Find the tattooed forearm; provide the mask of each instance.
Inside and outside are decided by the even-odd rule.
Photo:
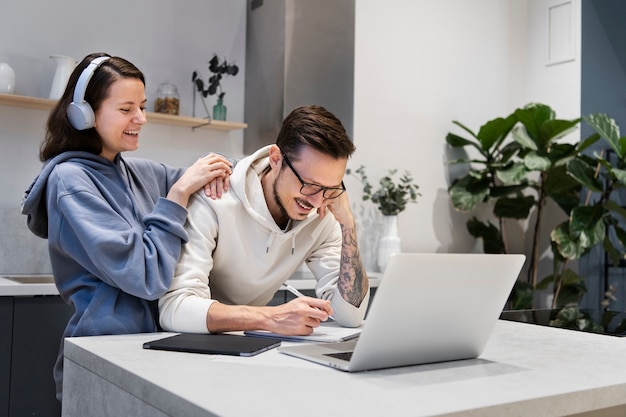
[[[359,307],[365,296],[369,287],[368,278],[363,266],[357,241],[355,227],[344,226],[342,229],[342,245],[340,271],[338,285],[340,293],[345,300],[354,306]]]

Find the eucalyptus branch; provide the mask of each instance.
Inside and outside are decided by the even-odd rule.
[[[407,203],[416,203],[418,197],[422,195],[418,192],[419,186],[413,183],[413,177],[407,169],[396,183],[393,178],[398,171],[394,169],[388,171],[388,175],[381,178],[379,182],[379,187],[374,191],[365,171],[365,167],[362,165],[354,172],[359,175],[357,177],[363,185],[363,201],[370,200],[375,203],[383,215],[396,215],[403,211],[406,207]],[[347,169],[347,174],[351,175],[351,170]]]

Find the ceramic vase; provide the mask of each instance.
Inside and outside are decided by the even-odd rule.
[[[71,57],[60,55],[53,55],[49,57],[54,60],[56,64],[56,69],[54,75],[50,92],[49,99],[56,100],[60,98],[65,90],[68,80],[77,63],[75,59]]]
[[[394,214],[389,216],[383,216],[383,235],[379,241],[378,252],[378,265],[380,272],[384,272],[390,257],[392,254],[401,252],[401,240],[398,234],[398,217]]]
[[[227,107],[223,104],[223,100],[222,98],[218,98],[217,104],[213,106],[213,119],[216,120],[226,121]]]
[[[15,86],[15,73],[13,69],[6,63],[0,63],[0,93],[5,94],[13,94]]]

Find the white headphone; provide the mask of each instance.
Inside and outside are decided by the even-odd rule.
[[[110,58],[109,56],[103,56],[94,59],[89,64],[82,72],[78,80],[74,90],[73,100],[69,105],[67,111],[67,116],[71,125],[78,130],[85,130],[95,126],[95,117],[94,112],[90,104],[85,101],[84,97],[89,82],[96,70],[102,63]]]

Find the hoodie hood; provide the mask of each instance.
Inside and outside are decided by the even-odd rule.
[[[40,237],[46,239],[48,236],[48,224],[47,201],[46,194],[48,178],[56,166],[64,162],[73,160],[88,165],[103,167],[113,168],[113,164],[103,157],[88,152],[78,151],[70,151],[58,155],[45,162],[40,172],[25,192],[22,201],[21,208],[22,214],[27,215],[27,225],[31,232]],[[120,158],[118,155],[116,160]]]
[[[233,171],[231,179],[232,190],[237,196],[242,203],[245,209],[255,221],[264,226],[269,232],[266,251],[269,251],[272,244],[277,237],[281,240],[286,238],[291,239],[292,249],[292,254],[295,249],[295,236],[298,230],[313,221],[319,218],[317,211],[312,211],[306,219],[301,221],[297,221],[291,220],[284,231],[277,225],[268,209],[260,178],[269,165],[269,152],[271,144],[258,150],[251,155],[244,158],[237,163]]]

